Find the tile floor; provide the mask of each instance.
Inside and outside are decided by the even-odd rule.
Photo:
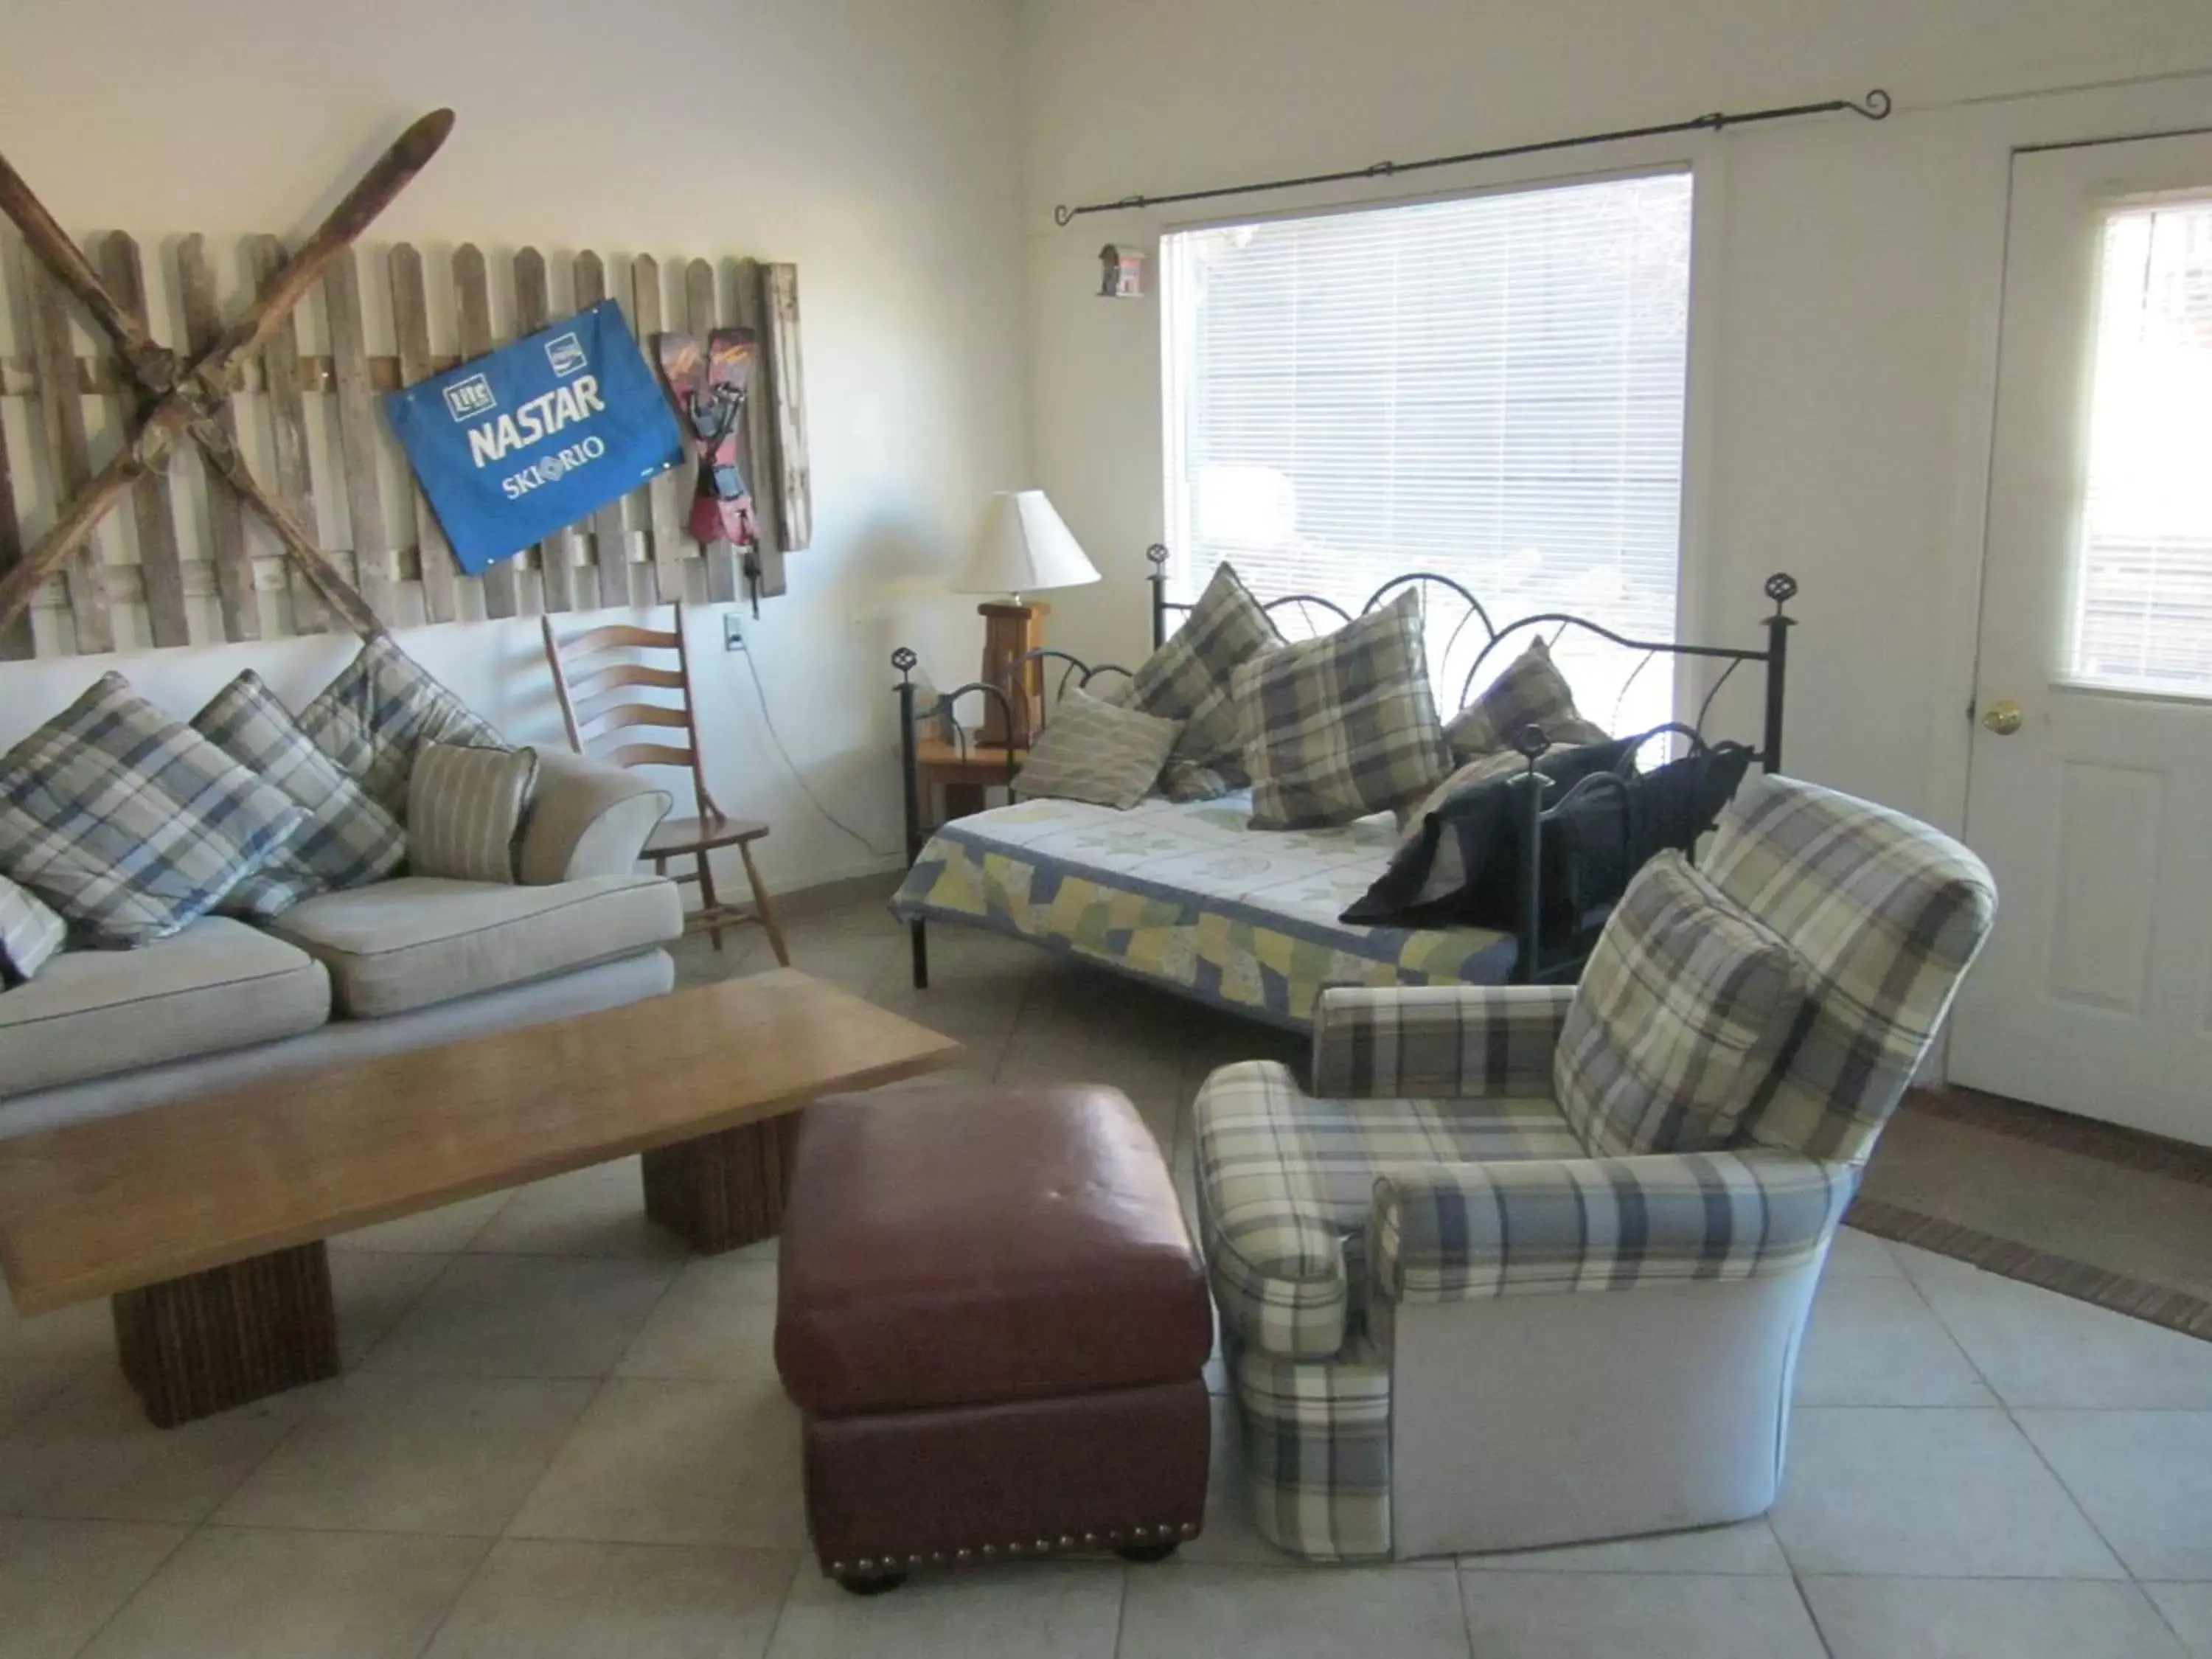
[[[773,1248],[691,1261],[639,1217],[635,1169],[625,1163],[349,1236],[332,1252],[349,1368],[343,1378],[167,1434],[146,1426],[115,1371],[104,1306],[23,1322],[0,1312],[0,1659],[350,1658],[712,1659],[895,1654],[911,1659],[1196,1659],[1200,1656],[1684,1656],[1722,1659],[2212,1656],[2212,1346],[1855,1232],[1838,1240],[1804,1353],[1786,1497],[1769,1518],[1698,1534],[1360,1571],[1299,1569],[1272,1553],[1237,1516],[1234,1450],[1220,1435],[1207,1532],[1169,1565],[1079,1561],[925,1582],[866,1602],[827,1587],[805,1558],[794,1418],[773,1376]],[[799,965],[963,1037],[970,1076],[1106,1080],[1137,1100],[1189,1185],[1188,1099],[1213,1065],[1284,1048],[1285,1039],[1004,942],[939,932],[932,992],[907,988],[903,937],[871,905],[811,918],[793,929]],[[767,965],[758,944],[721,958],[687,947],[687,980]]]

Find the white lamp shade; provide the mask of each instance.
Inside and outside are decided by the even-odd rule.
[[[996,493],[990,498],[969,562],[951,590],[961,593],[1015,594],[1097,582],[1102,578],[1042,490]]]

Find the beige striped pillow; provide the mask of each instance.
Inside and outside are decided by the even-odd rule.
[[[515,884],[514,845],[537,772],[537,755],[532,748],[505,750],[429,743],[418,749],[410,781],[406,807],[409,865],[412,874],[490,883]]]

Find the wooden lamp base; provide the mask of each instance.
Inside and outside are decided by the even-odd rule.
[[[1043,647],[1043,621],[1050,608],[1046,604],[1015,601],[989,601],[978,608],[986,623],[981,679],[1006,689],[1008,702],[1003,707],[996,698],[985,697],[986,710],[980,741],[993,747],[1026,748],[1042,712],[1043,665],[1041,661],[1021,662],[1025,655]]]

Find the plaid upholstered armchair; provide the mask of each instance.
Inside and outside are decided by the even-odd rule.
[[[1723,818],[1702,871],[1667,854],[1625,896],[1579,986],[1328,991],[1314,1031],[1312,1094],[1272,1061],[1230,1066],[1210,1078],[1196,1102],[1201,1231],[1224,1327],[1252,1504],[1261,1533],[1297,1556],[1346,1561],[1523,1547],[1719,1523],[1764,1512],[1779,1486],[1795,1357],[1827,1247],[1881,1127],[1922,1060],[1993,918],[1996,894],[1984,866],[1957,842],[1911,819],[1805,783],[1765,776],[1747,782]]]

